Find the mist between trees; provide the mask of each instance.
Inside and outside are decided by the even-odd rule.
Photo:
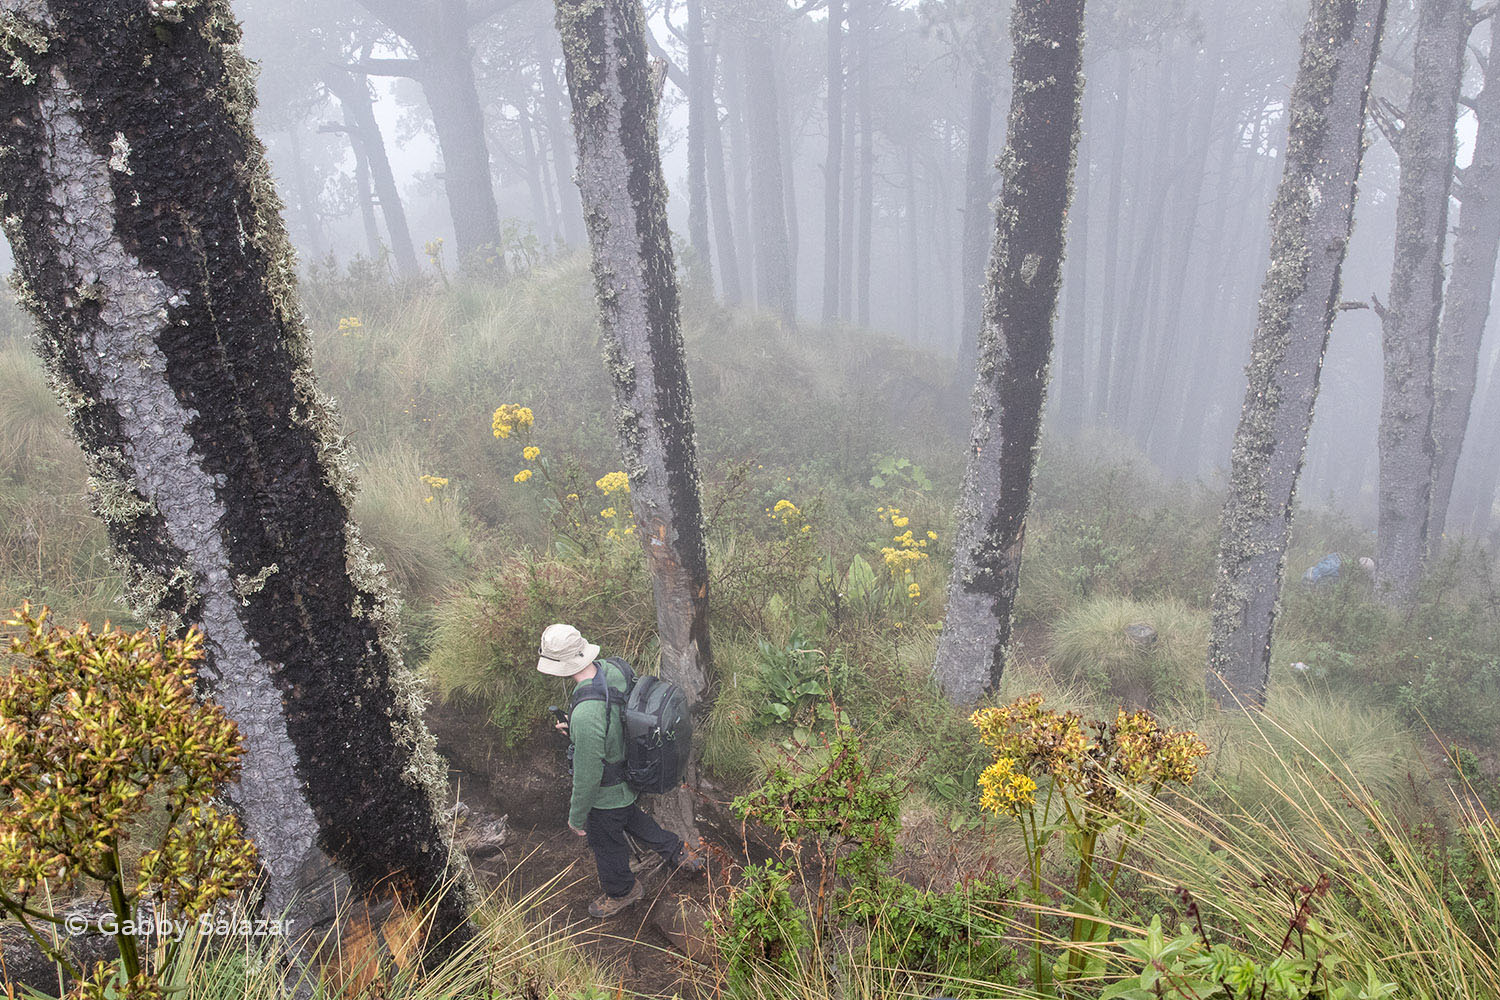
[[[648,47],[665,66],[660,133],[680,267],[693,282],[711,281],[725,303],[753,303],[813,337],[819,323],[851,323],[891,333],[964,372],[974,357],[1009,90],[1008,5],[960,0],[812,0],[660,0],[646,4]],[[1304,3],[1095,0],[1087,9],[1086,92],[1048,407],[1052,432],[1109,427],[1176,477],[1215,477],[1226,470],[1268,247],[1267,215],[1281,174]],[[371,257],[401,276],[499,244],[516,260],[586,243],[553,4],[535,0],[343,0],[312,5],[272,0],[242,0],[248,54],[261,62],[259,123],[303,262]],[[1439,420],[1449,441],[1468,420],[1467,448],[1445,456],[1438,529],[1481,536],[1490,529],[1500,424],[1495,335],[1483,340],[1493,246],[1458,234],[1484,213],[1489,162],[1464,175],[1499,95],[1483,87],[1490,28],[1467,20],[1458,89],[1455,168],[1443,273],[1452,275],[1444,338],[1466,359],[1438,378],[1461,396],[1477,368],[1472,407],[1448,405]],[[1299,495],[1375,520],[1382,383],[1381,319],[1373,309],[1341,313],[1332,332]],[[1369,103],[1380,128],[1365,159],[1342,289],[1346,301],[1389,297],[1400,178],[1398,149],[1419,33],[1415,2],[1393,2]]]

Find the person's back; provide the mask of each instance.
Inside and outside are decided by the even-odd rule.
[[[661,856],[664,865],[700,872],[704,860],[687,850],[680,837],[662,828],[636,805],[637,794],[625,780],[625,730],[622,710],[629,684],[623,671],[609,662],[599,660],[600,647],[586,642],[576,628],[556,623],[544,631],[539,649],[538,672],[574,682],[568,723],[558,722],[557,728],[568,733],[573,753],[573,784],[567,824],[576,835],[586,837],[594,854],[603,892],[590,906],[589,913],[596,917],[611,916],[643,896],[643,888],[631,870],[629,836]],[[586,687],[607,683],[611,689],[607,699],[593,696]]]

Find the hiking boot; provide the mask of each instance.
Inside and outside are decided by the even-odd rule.
[[[691,850],[684,844],[678,851],[670,865],[674,871],[694,875],[701,873],[706,869],[706,859],[699,853]]]
[[[644,890],[641,882],[637,880],[628,893],[623,896],[616,897],[605,894],[599,896],[589,905],[588,912],[593,917],[601,919],[611,917],[643,898]]]

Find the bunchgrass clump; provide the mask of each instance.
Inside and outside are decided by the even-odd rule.
[[[1053,627],[1050,663],[1059,672],[1089,685],[1103,700],[1120,702],[1128,707],[1171,708],[1202,704],[1208,632],[1207,615],[1174,600],[1141,603],[1121,598],[1104,597],[1091,600],[1063,614]]]

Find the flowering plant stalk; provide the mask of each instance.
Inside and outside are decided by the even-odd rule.
[[[982,810],[1016,819],[1027,858],[1031,901],[1034,906],[1033,979],[1038,990],[1051,990],[1055,981],[1072,982],[1085,973],[1088,952],[1077,945],[1093,941],[1104,925],[1081,913],[1074,915],[1064,962],[1056,972],[1042,960],[1043,860],[1053,840],[1064,838],[1078,858],[1072,893],[1076,904],[1103,913],[1114,894],[1126,847],[1149,816],[1135,804],[1134,788],[1156,795],[1166,784],[1190,785],[1208,748],[1195,733],[1162,728],[1148,711],[1118,711],[1113,721],[1084,720],[1077,712],[1060,712],[1042,707],[1042,695],[1034,694],[1002,707],[980,709],[970,717],[994,760],[979,778]],[[1102,835],[1117,826],[1123,832],[1111,858],[1099,858]]]
[[[46,608],[34,616],[27,604],[8,622],[10,667],[0,675],[0,911],[18,920],[42,949],[77,982],[75,990],[90,998],[110,995],[116,977],[130,996],[156,996],[160,991],[143,963],[132,928],[140,923],[137,904],[150,899],[158,916],[171,912],[189,921],[204,916],[255,877],[255,848],[243,837],[237,817],[216,807],[216,796],[237,774],[242,749],[237,728],[219,706],[196,699],[194,663],[202,658],[202,635],[194,628],[179,640],[148,632],[125,633],[107,626],[95,634],[85,622],[66,630],[48,625]],[[65,920],[35,898],[50,899],[50,888],[85,878],[101,884],[109,899],[119,954],[118,971],[107,966],[86,975],[36,929],[35,920],[62,926]],[[166,811],[161,835],[139,859],[133,877],[127,873],[121,849],[154,810]]]

